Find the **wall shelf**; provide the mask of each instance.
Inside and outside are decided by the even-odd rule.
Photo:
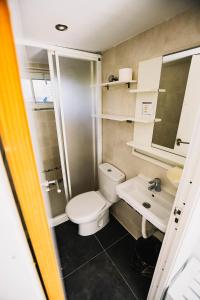
[[[146,89],[133,89],[129,90],[129,93],[162,93],[167,91],[164,89],[154,89],[150,90]]]
[[[130,84],[133,83],[137,83],[137,82],[136,80],[132,80],[127,82],[120,81],[106,82],[101,84],[102,87],[107,87],[107,91],[108,90],[110,86],[114,86],[127,84],[128,88],[130,88]]]
[[[133,142],[135,141],[126,142],[127,146],[132,147],[135,151],[139,151],[138,152],[156,159],[163,161],[168,164],[183,166],[185,161],[185,157],[177,155],[172,155],[172,153],[151,147],[152,146],[148,146],[138,145]]]
[[[101,115],[93,115],[91,116],[96,118],[103,119],[118,121],[121,122],[131,122],[148,123],[160,122],[163,120],[159,119],[150,120],[145,119],[147,120],[141,119],[137,119],[133,117],[121,115],[104,114],[99,114]]]

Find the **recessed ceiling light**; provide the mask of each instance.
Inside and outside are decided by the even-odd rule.
[[[63,24],[59,24],[55,25],[55,28],[59,31],[64,31],[68,29],[68,26]]]

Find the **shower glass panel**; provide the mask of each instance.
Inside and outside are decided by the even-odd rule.
[[[91,62],[89,61],[64,57],[58,56],[57,59],[57,66],[59,70],[60,92],[60,101],[62,120],[63,132],[65,149],[68,168],[68,180],[70,193],[72,197],[78,194],[95,189],[95,169],[94,128],[91,115],[92,113],[92,92],[91,84],[92,80],[91,76]]]
[[[67,201],[67,194],[65,193],[64,182],[65,178],[61,166],[61,161],[60,157],[56,123],[55,116],[55,107],[54,103],[56,98],[53,93],[52,82],[50,72],[47,50],[36,47],[28,46],[22,46],[17,49],[23,60],[23,64],[21,64],[21,79],[25,103],[26,105],[31,136],[32,141],[42,188],[49,219],[53,222],[53,219],[65,213],[65,209]],[[56,184],[58,182],[59,190]]]

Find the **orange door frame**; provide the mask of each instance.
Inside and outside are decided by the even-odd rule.
[[[32,245],[47,294],[50,300],[64,300],[65,296],[61,280],[51,235],[47,219],[42,193],[39,181],[37,170],[25,108],[22,92],[15,48],[8,8],[7,4],[5,0],[0,0],[0,136],[5,152],[6,157],[19,203]]]

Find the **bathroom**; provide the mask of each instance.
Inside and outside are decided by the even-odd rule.
[[[195,122],[198,118],[200,86],[197,79],[200,74],[199,19],[200,7],[186,1],[176,6],[171,3],[171,10],[166,9],[167,3],[155,8],[156,14],[162,9],[167,12],[144,27],[140,24],[139,32],[132,32],[112,41],[105,40],[105,45],[93,37],[80,43],[69,37],[69,44],[65,43],[65,37],[73,26],[65,20],[63,13],[60,19],[54,18],[52,39],[45,35],[49,25],[40,31],[29,24],[29,18],[36,18],[39,7],[42,11],[44,3],[37,1],[35,5],[30,1],[22,6],[22,1],[10,1],[13,28],[17,28],[16,17],[20,15],[24,36],[18,39],[18,31],[14,32],[22,87],[37,169],[49,225],[54,243],[60,274],[67,300],[108,299],[162,299],[157,296],[161,268],[173,234],[180,222],[186,203],[181,199],[184,182],[191,167],[188,153],[193,154],[189,144],[194,143]],[[53,13],[54,4],[50,8]],[[147,13],[145,5],[142,9]],[[61,27],[66,24],[69,28]],[[166,299],[171,299],[167,294]]]

